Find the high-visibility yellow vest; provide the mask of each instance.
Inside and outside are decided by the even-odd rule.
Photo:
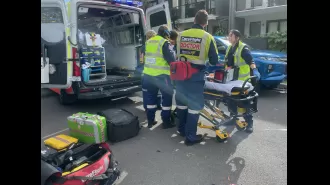
[[[209,50],[211,41],[213,41],[214,46],[217,54],[218,55],[216,44],[212,35],[205,31],[201,29],[198,29],[192,28],[190,29],[179,33],[177,41],[177,55],[179,59],[183,56],[187,58],[188,61],[194,64],[201,65],[205,65],[205,63],[208,59]]]
[[[238,80],[242,80],[243,81],[250,77],[250,67],[241,56],[244,46],[246,46],[246,44],[245,44],[240,41],[239,40],[238,46],[234,52],[234,65],[239,67],[239,75]],[[228,54],[232,46],[231,44],[227,49],[225,57],[226,60],[228,58]]]
[[[146,46],[144,60],[145,61],[143,73],[152,76],[158,76],[163,74],[166,75],[170,75],[170,67],[167,62],[164,58],[163,55],[162,48],[164,44],[167,40],[162,37],[157,35],[151,38],[146,42]]]

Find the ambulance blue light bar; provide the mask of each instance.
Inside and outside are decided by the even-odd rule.
[[[144,4],[140,1],[134,0],[106,0],[106,2],[112,3],[123,4],[131,6],[138,6],[138,7],[143,5]]]

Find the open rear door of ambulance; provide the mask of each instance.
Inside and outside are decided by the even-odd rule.
[[[41,88],[54,88],[65,89],[71,87],[72,67],[72,51],[70,43],[68,41],[69,30],[66,11],[66,8],[64,0],[42,0],[41,3]]]
[[[170,14],[168,1],[163,2],[165,3],[161,3],[146,9],[146,16],[147,28],[148,30],[152,29],[153,30],[157,33],[160,26],[163,25],[167,25],[170,31],[171,30],[172,30],[171,18]]]

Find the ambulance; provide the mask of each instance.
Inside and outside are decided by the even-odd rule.
[[[141,67],[140,52],[141,47],[145,42],[145,33],[150,29],[157,31],[160,26],[165,24],[172,30],[168,1],[151,7],[146,10],[146,17],[142,8],[137,8],[142,2],[129,0],[41,0],[41,88],[48,88],[57,93],[61,104],[66,105],[75,103],[78,99],[93,99],[109,97],[120,97],[127,96],[136,92],[141,91],[141,72],[136,71]],[[89,66],[88,79],[82,63],[85,61],[81,51],[85,48],[85,44],[81,38],[90,33],[99,35],[102,41],[103,61],[96,66]],[[93,73],[93,67],[101,70],[97,72]]]

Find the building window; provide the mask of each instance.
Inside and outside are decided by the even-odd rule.
[[[216,14],[216,7],[215,0],[210,0],[210,7],[208,11],[209,14]]]
[[[251,0],[251,7],[255,7],[262,6],[262,4],[263,0]]]
[[[287,20],[271,20],[273,21],[268,21],[267,24],[267,33],[277,32],[278,31],[282,32],[287,31]]]
[[[260,35],[261,31],[261,23],[260,21],[258,22],[251,22],[250,25],[250,34],[248,35],[252,36],[256,36]]]
[[[236,0],[236,11],[241,11],[246,9],[246,0]]]

